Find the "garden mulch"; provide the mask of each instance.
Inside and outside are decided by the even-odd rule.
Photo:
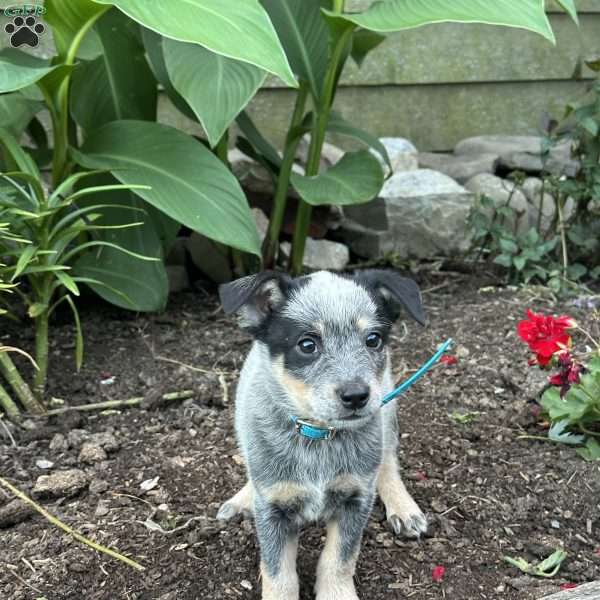
[[[173,297],[165,314],[136,315],[101,305],[86,305],[82,309],[87,358],[81,373],[74,370],[72,325],[67,318],[56,323],[51,352],[49,395],[75,405],[144,395],[148,408],[104,413],[70,413],[63,421],[35,422],[30,430],[15,432],[16,449],[0,427],[0,474],[29,494],[39,476],[66,469],[81,469],[87,482],[79,495],[42,500],[48,510],[84,534],[137,560],[146,568],[141,573],[79,544],[37,515],[0,530],[0,599],[5,600],[126,600],[259,599],[258,550],[251,520],[221,524],[214,519],[218,506],[244,483],[244,473],[234,439],[232,411],[236,376],[251,341],[219,310],[215,294],[199,290]],[[383,508],[378,502],[366,530],[357,567],[357,589],[362,600],[405,599],[421,600],[536,599],[560,589],[560,584],[600,580],[600,466],[580,459],[572,448],[518,437],[546,434],[535,416],[533,400],[545,383],[544,375],[527,366],[527,350],[516,338],[515,327],[527,307],[567,313],[588,324],[592,313],[554,304],[530,293],[486,288],[466,277],[450,277],[439,286],[435,281],[424,282],[429,324],[423,331],[411,323],[395,328],[392,344],[397,376],[421,364],[448,335],[455,338],[458,364],[438,366],[400,401],[401,461],[407,486],[432,521],[430,538],[414,542],[395,538],[385,523]],[[312,598],[315,570],[325,531],[312,525],[301,536],[298,567],[304,600]],[[503,561],[504,555],[537,561],[563,546],[569,554],[559,574],[550,580],[530,578]],[[31,348],[32,333],[12,328],[0,340]],[[193,398],[162,405],[155,403],[160,394],[193,390]],[[473,421],[461,424],[448,415],[475,412]],[[446,567],[441,583],[432,581],[432,569]],[[89,443],[105,447],[101,453],[89,452]],[[0,508],[10,500],[0,492]],[[165,532],[150,529],[157,522]]]

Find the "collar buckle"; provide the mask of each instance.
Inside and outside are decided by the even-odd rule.
[[[317,440],[324,440],[328,441],[333,439],[336,434],[336,428],[329,426],[323,427],[315,425],[305,420],[299,419],[295,419],[295,428],[298,434],[304,437]]]

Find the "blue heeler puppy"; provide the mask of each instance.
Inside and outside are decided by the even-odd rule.
[[[261,551],[262,600],[299,600],[296,560],[299,528],[308,521],[319,521],[327,524],[327,540],[317,567],[316,600],[357,600],[353,577],[362,534],[377,492],[385,505],[387,518],[397,533],[417,538],[426,532],[427,520],[406,489],[400,477],[397,456],[396,402],[380,407],[382,397],[393,389],[390,354],[387,345],[390,329],[401,305],[411,317],[423,325],[424,319],[418,285],[392,271],[370,270],[349,277],[322,271],[295,280],[277,272],[265,272],[221,286],[220,293],[225,313],[239,313],[241,326],[252,334],[255,340],[242,369],[237,390],[235,424],[238,441],[247,467],[248,483],[221,507],[217,518],[228,519],[241,512],[253,513]],[[332,439],[311,440],[297,432],[293,417],[336,430]]]

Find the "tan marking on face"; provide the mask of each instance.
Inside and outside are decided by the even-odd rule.
[[[340,555],[341,545],[338,521],[332,520],[327,525],[327,533],[326,542],[317,566],[317,579],[315,588],[317,600],[321,598],[336,600],[358,600],[353,579],[357,556],[357,552],[346,562],[342,563]]]
[[[371,321],[366,317],[360,317],[357,321],[357,325],[358,329],[362,332],[364,332],[371,327]]]
[[[273,371],[277,380],[287,393],[297,407],[298,414],[301,416],[309,417],[311,413],[311,408],[312,388],[304,382],[295,377],[285,370],[282,356],[278,356],[272,362]]]
[[[281,481],[265,489],[261,490],[261,494],[268,502],[279,505],[287,505],[295,503],[295,502],[308,496],[308,491],[306,487],[296,482],[290,481]]]
[[[294,537],[287,541],[282,552],[278,573],[275,577],[271,577],[263,562],[262,561],[260,567],[262,583],[262,600],[298,600],[299,596],[299,584],[296,569],[296,565],[298,538]]]

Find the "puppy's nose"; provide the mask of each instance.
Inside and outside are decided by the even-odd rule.
[[[338,390],[338,393],[345,408],[356,410],[363,408],[367,404],[370,392],[369,386],[364,383],[355,382],[346,385]]]

